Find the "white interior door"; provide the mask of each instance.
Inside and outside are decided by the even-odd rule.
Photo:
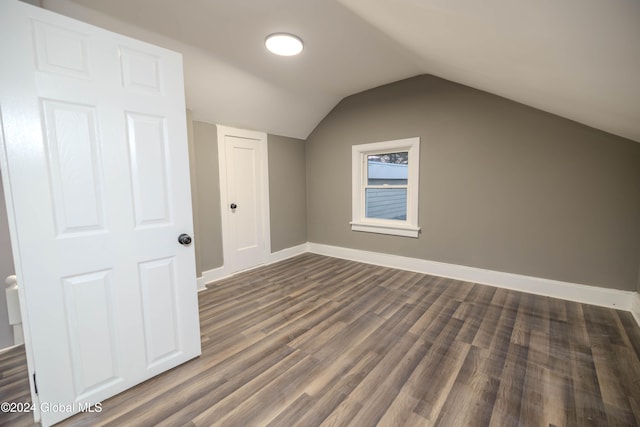
[[[17,276],[20,285],[30,373],[35,372],[39,402],[63,404],[63,411],[42,411],[42,422],[45,427],[200,354],[200,346],[194,248],[177,243],[180,233],[192,234],[192,222],[181,55],[12,0],[1,0],[0,9],[0,106],[3,129],[1,161]]]
[[[266,134],[218,126],[218,139],[221,164],[221,184],[223,231],[224,263],[228,273],[232,273],[263,264],[270,249],[269,240],[267,155]]]

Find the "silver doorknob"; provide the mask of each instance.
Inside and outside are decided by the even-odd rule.
[[[191,244],[192,243],[192,239],[188,234],[182,233],[178,238],[178,242],[184,246],[187,246]]]

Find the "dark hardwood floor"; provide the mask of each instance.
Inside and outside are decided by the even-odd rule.
[[[630,313],[480,285],[320,256],[306,254],[215,283],[199,294],[203,352],[202,356],[108,400],[100,414],[80,414],[59,425],[68,426],[214,426],[486,426],[636,426],[640,424],[640,330]],[[0,354],[0,400],[22,401],[29,398],[23,351],[18,349]],[[1,414],[0,425],[31,425],[30,413],[19,417]]]

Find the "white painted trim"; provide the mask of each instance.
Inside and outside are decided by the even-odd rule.
[[[406,225],[389,225],[385,224],[360,222],[352,221],[350,223],[352,227],[352,231],[358,231],[382,234],[387,234],[400,236],[417,238],[420,230],[420,228]]]
[[[403,139],[363,144],[352,145],[352,219],[350,223],[353,231],[378,233],[417,238],[419,233],[418,220],[419,176],[420,144],[420,137],[412,137]],[[408,167],[407,202],[406,213],[407,217],[405,221],[369,218],[365,214],[365,194],[364,187],[367,177],[366,156],[375,153],[394,152],[407,151],[409,160]]]
[[[229,222],[229,213],[227,207],[229,203],[228,197],[227,174],[226,149],[224,142],[227,135],[260,141],[261,150],[261,175],[260,180],[261,184],[262,200],[261,212],[264,243],[262,257],[263,262],[267,262],[267,258],[271,252],[270,224],[269,186],[268,155],[268,137],[266,133],[262,132],[240,129],[216,124],[217,132],[218,158],[219,166],[220,192],[220,202],[222,229],[223,259],[228,260],[232,259],[232,254],[231,243],[228,231],[230,227]],[[218,273],[211,277],[217,277],[215,281],[227,276],[232,272],[224,271],[225,273]],[[227,270],[231,268],[228,264],[224,264]],[[198,285],[200,288],[200,281]],[[224,275],[219,277],[220,274]]]
[[[197,278],[198,291],[206,290],[206,285],[216,281],[230,276],[231,275],[224,266],[222,266],[217,268],[205,271],[202,272],[202,276]]]
[[[371,264],[417,272],[503,288],[583,303],[630,311],[632,310],[632,300],[636,301],[634,306],[640,308],[636,292],[617,290],[521,275],[420,259],[392,255],[326,245],[314,243],[309,243],[309,251],[313,253],[356,261]],[[640,316],[635,316],[638,321]]]
[[[18,347],[24,346],[25,344],[23,343],[21,344],[16,344],[3,348],[0,349],[0,355]]]
[[[264,252],[265,262],[268,262],[268,258],[271,253],[271,238],[270,203],[269,180],[268,142],[268,135],[263,132],[264,138],[262,141],[262,177],[261,181],[262,189],[262,198],[263,212],[262,218],[263,222],[264,244]]]
[[[308,242],[300,245],[288,248],[282,250],[268,255],[266,263],[251,268],[240,272],[232,272],[225,268],[224,266],[203,272],[202,276],[197,279],[198,287],[199,292],[206,289],[206,285],[232,276],[236,274],[254,269],[260,267],[268,265],[309,252],[308,247]]]
[[[640,293],[636,293],[634,297],[632,297],[631,310],[630,310],[632,314],[639,326],[640,326]]]
[[[268,260],[267,264],[271,264],[277,262],[300,255],[308,252],[308,242],[303,244],[281,250],[277,252],[272,253],[268,256]]]

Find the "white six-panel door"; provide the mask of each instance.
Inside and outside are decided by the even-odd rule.
[[[4,61],[0,69],[0,107],[3,133],[1,161],[15,259],[29,344],[30,371],[35,371],[39,402],[69,405],[76,410],[102,400],[200,354],[200,343],[193,246],[181,246],[177,240],[180,233],[192,234],[192,223],[181,55],[12,0],[0,2],[0,52]],[[42,410],[42,424],[47,426],[73,414],[67,411],[50,411]]]

